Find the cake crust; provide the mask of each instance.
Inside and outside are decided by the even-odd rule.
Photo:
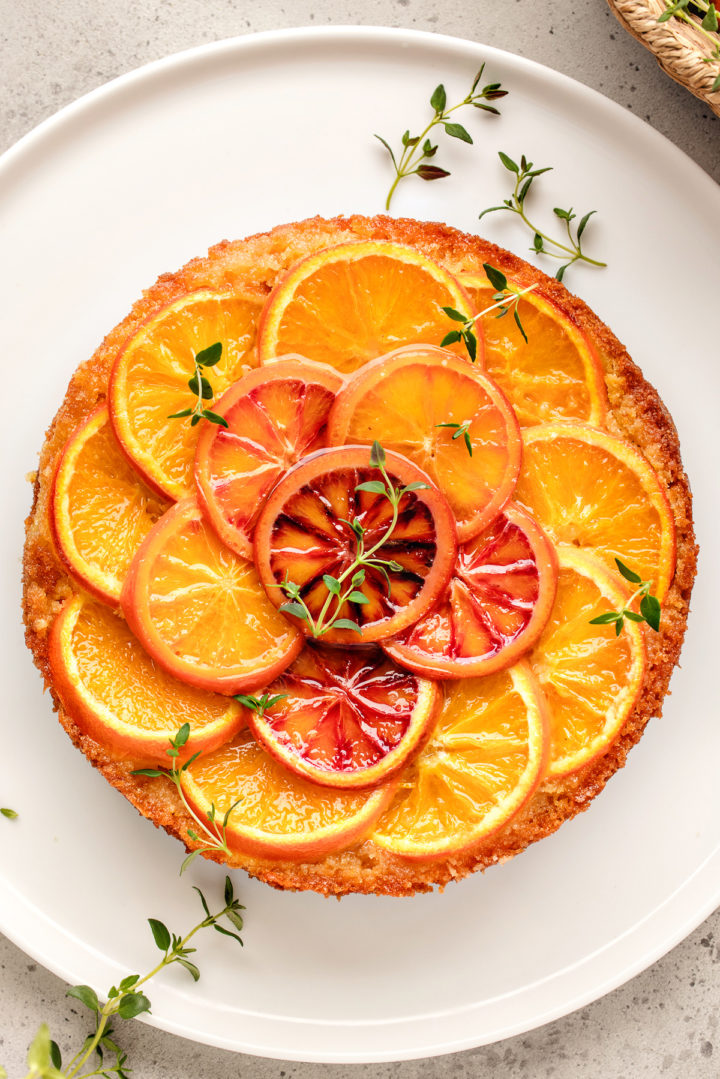
[[[653,466],[667,494],[676,527],[676,570],[663,610],[660,633],[645,631],[648,661],[642,694],[609,751],[569,777],[546,781],[512,821],[477,846],[441,861],[411,862],[377,847],[370,841],[312,862],[269,861],[232,853],[227,862],[280,889],[309,889],[336,896],[354,892],[401,896],[431,889],[513,857],[588,806],[626,759],[650,719],[660,714],[685,631],[697,558],[689,483],[682,466],[677,432],[665,405],[615,335],[584,302],[556,281],[504,249],[443,224],[385,217],[352,216],[323,219],[318,217],[272,229],[240,241],[223,241],[176,272],[161,275],[72,377],[63,402],[47,432],[35,480],[33,502],[27,521],[23,571],[23,611],[27,644],[53,698],[60,722],[87,759],[145,816],[181,839],[190,821],[175,790],[165,779],[132,775],[143,762],[120,758],[84,733],[63,707],[52,682],[48,640],[52,624],[67,598],[80,588],[67,574],[54,549],[49,521],[49,498],[57,461],[68,437],[106,396],[110,371],[120,347],[148,317],[183,294],[201,288],[231,288],[262,304],[278,279],[297,260],[325,247],[353,240],[388,240],[413,246],[457,274],[479,273],[488,261],[522,287],[534,285],[539,294],[554,302],[592,339],[603,365],[609,405],[607,428],[637,448]]]

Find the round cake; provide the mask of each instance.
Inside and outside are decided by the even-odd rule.
[[[42,447],[24,555],[25,637],[68,735],[89,760],[143,815],[196,851],[280,888],[403,896],[432,889],[514,856],[590,805],[661,708],[683,640],[696,564],[690,493],[672,418],[609,327],[561,284],[504,249],[441,224],[356,216],[295,222],[240,241],[224,242],[154,284],[74,375]]]

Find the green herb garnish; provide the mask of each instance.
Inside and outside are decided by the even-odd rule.
[[[234,896],[232,882],[225,877],[224,906],[216,913],[211,913],[202,891],[196,887],[205,914],[204,918],[182,937],[170,932],[163,922],[153,918],[148,919],[154,942],[164,956],[146,975],[129,975],[110,988],[103,1005],[94,989],[86,985],[77,985],[69,988],[66,995],[80,1002],[93,1014],[94,1028],[64,1069],[60,1047],[51,1037],[47,1024],[42,1024],[29,1048],[27,1063],[29,1068],[27,1079],[88,1079],[92,1076],[116,1076],[120,1079],[128,1079],[127,1057],[115,1040],[111,1021],[116,1018],[127,1020],[151,1011],[151,1002],[140,988],[170,965],[177,964],[183,967],[196,982],[200,976],[199,968],[188,957],[196,952],[196,948],[188,946],[191,939],[201,929],[210,928],[243,944],[237,932],[243,928],[242,906]],[[228,919],[232,930],[220,924],[222,918]]]
[[[467,105],[497,115],[500,110],[487,103],[504,97],[507,93],[499,83],[488,83],[479,91],[478,86],[484,70],[484,63],[475,77],[468,95],[456,105],[448,106],[446,92],[443,84],[437,85],[430,98],[430,104],[435,113],[420,135],[412,136],[407,129],[401,137],[402,150],[396,155],[386,140],[379,135],[375,135],[388,152],[395,172],[395,178],[386,197],[385,209],[389,210],[394,193],[400,181],[409,175],[416,175],[427,182],[450,176],[449,171],[429,162],[437,154],[438,144],[433,144],[428,136],[435,126],[441,125],[448,136],[469,144],[474,143],[471,135],[460,123],[450,121],[450,115]]]
[[[208,378],[204,375],[204,370],[217,364],[222,357],[222,343],[218,341],[194,355],[194,373],[188,381],[188,388],[198,397],[195,405],[169,415],[168,418],[181,418],[190,417],[191,426],[197,425],[203,418],[210,422],[227,428],[228,424],[226,419],[209,409],[204,407],[204,401],[213,399],[214,392]]]
[[[267,709],[271,708],[281,700],[287,698],[288,694],[279,694],[271,697],[266,693],[259,697],[249,695],[239,694],[234,696],[234,699],[249,709],[255,712],[258,716],[262,716]]]
[[[173,783],[186,810],[199,826],[200,833],[188,827],[187,834],[190,839],[203,845],[188,853],[181,866],[181,875],[195,858],[205,851],[214,851],[229,854],[226,835],[227,826],[230,815],[242,799],[237,799],[224,814],[222,821],[218,821],[216,808],[213,802],[204,822],[194,811],[186,800],[180,781],[182,774],[200,754],[199,750],[178,767],[180,752],[187,742],[190,735],[190,724],[186,723],[181,726],[176,735],[169,739],[170,747],[166,752],[172,761],[171,769],[151,768],[136,769],[132,774],[153,777],[165,777]]]
[[[535,284],[523,289],[516,289],[510,286],[505,275],[499,270],[489,264],[484,264],[483,267],[492,287],[496,290],[492,298],[494,302],[474,316],[469,316],[451,307],[443,307],[442,309],[452,321],[462,325],[457,329],[451,330],[441,341],[441,347],[445,347],[456,342],[463,341],[471,361],[475,362],[477,355],[477,338],[474,327],[479,320],[493,311],[497,311],[497,318],[503,317],[513,310],[514,319],[526,343],[528,339],[519,315],[518,304],[520,298],[536,288]]]
[[[14,820],[18,818],[18,813],[14,810],[10,808],[5,807],[0,808],[0,812],[6,819]]]
[[[623,629],[625,619],[636,623],[645,622],[657,633],[660,627],[661,607],[657,597],[649,593],[651,581],[643,581],[639,575],[624,564],[620,559],[616,557],[615,561],[619,571],[626,580],[638,586],[626,605],[622,610],[603,614],[590,620],[590,624],[615,624],[615,632],[618,637]],[[639,612],[632,610],[631,605],[640,597]]]
[[[574,227],[572,223],[577,217],[572,208],[567,210],[557,207],[553,211],[557,218],[565,223],[567,244],[552,238],[529,220],[525,207],[527,197],[536,178],[553,169],[546,167],[537,169],[522,155],[519,165],[505,153],[498,152],[503,166],[516,177],[513,193],[502,205],[489,207],[480,213],[479,219],[492,212],[503,211],[517,214],[533,234],[533,251],[556,258],[563,262],[554,275],[561,282],[566,270],[578,260],[599,267],[605,267],[606,263],[590,258],[582,249],[582,238],[590,219],[596,211],[591,211],[584,215]]]
[[[354,533],[356,548],[355,560],[338,578],[326,573],[322,579],[328,594],[317,617],[313,617],[297,584],[287,579],[274,586],[282,589],[289,601],[280,606],[279,610],[305,621],[309,625],[312,637],[319,638],[332,629],[344,629],[362,633],[361,627],[355,620],[339,616],[346,601],[362,605],[371,602],[361,590],[366,574],[366,568],[371,568],[384,575],[389,595],[390,589],[389,572],[402,572],[403,568],[398,562],[374,557],[390,538],[397,524],[400,500],[409,492],[430,488],[427,483],[416,481],[397,489],[387,475],[385,451],[378,441],[372,443],[369,464],[380,472],[382,479],[366,481],[357,485],[355,489],[384,496],[391,503],[392,513],[390,524],[379,540],[369,549],[365,551],[364,540],[365,529],[358,520],[350,521],[341,519]]]
[[[434,427],[441,428],[446,428],[455,429],[451,439],[456,440],[462,437],[464,441],[469,456],[473,457],[473,451],[472,444],[469,433],[470,421],[467,421],[461,424],[449,422],[437,424]]]

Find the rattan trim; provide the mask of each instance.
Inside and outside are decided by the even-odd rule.
[[[676,18],[660,23],[656,20],[666,7],[664,0],[608,0],[609,6],[623,26],[638,40],[654,54],[661,67],[674,79],[708,104],[715,114],[720,116],[720,90],[711,91],[712,85],[720,71],[720,61],[709,63],[703,62],[710,52],[709,43],[700,30]]]

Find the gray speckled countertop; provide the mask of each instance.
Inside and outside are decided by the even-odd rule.
[[[359,0],[353,6],[344,0],[266,0],[261,6],[242,0],[129,0],[124,5],[104,0],[1,0],[0,78],[3,104],[0,151],[59,108],[118,75],[151,61],[197,44],[263,30],[308,25],[361,24],[422,29],[470,38],[534,59],[588,84],[653,125],[720,182],[720,119],[661,72],[651,56],[623,31],[602,0],[574,0],[562,5],[550,0],[479,0],[473,5],[447,0],[443,6],[429,0]],[[143,1079],[242,1076],[246,1079],[361,1079],[414,1079],[501,1076],[505,1079],[591,1079],[678,1077],[714,1079],[720,1074],[720,1041],[717,1030],[720,999],[720,911],[658,963],[601,1000],[545,1027],[491,1046],[432,1060],[355,1066],[295,1064],[241,1056],[188,1042],[136,1022],[124,1026],[121,1039],[135,1074]],[[23,1074],[27,1045],[42,1020],[59,1040],[77,1042],[84,1033],[84,1019],[65,996],[65,985],[0,937],[0,1060],[12,1078]]]

